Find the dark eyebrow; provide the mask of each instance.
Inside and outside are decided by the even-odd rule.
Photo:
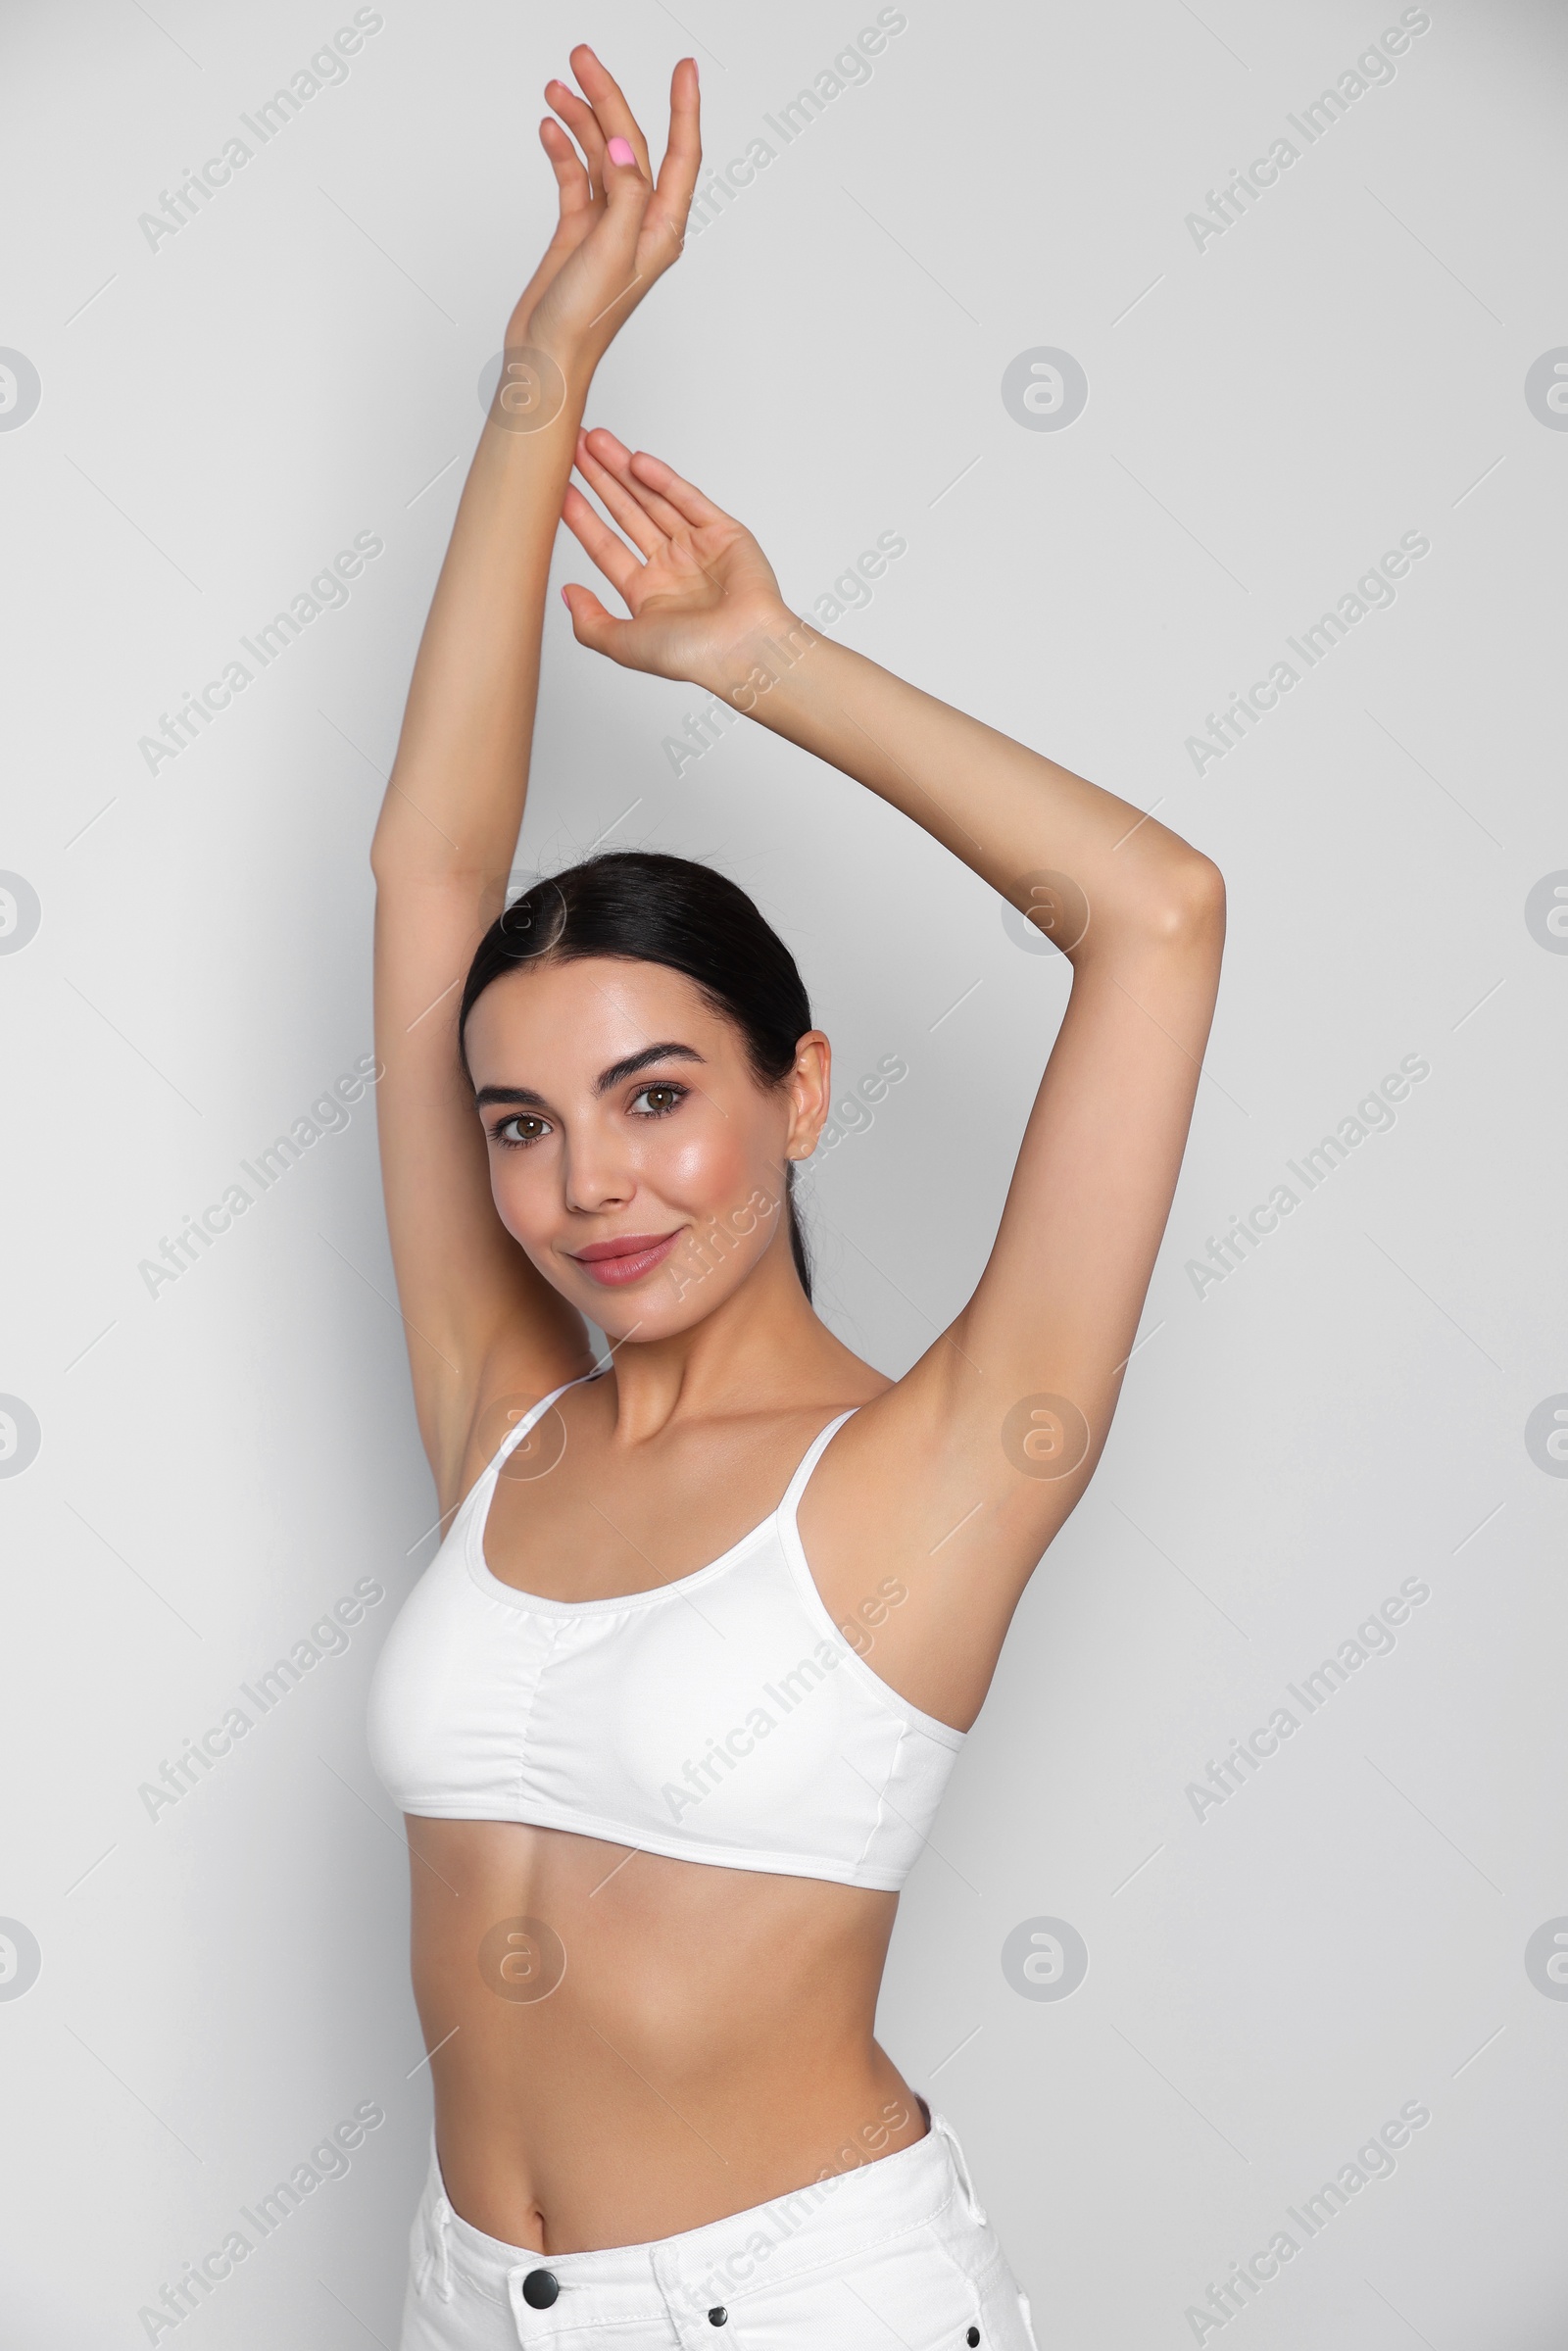
[[[663,1042],[652,1046],[608,1067],[596,1078],[594,1092],[601,1097],[628,1078],[654,1063],[675,1058],[704,1065],[704,1057],[694,1049],[676,1042]],[[545,1098],[531,1089],[491,1085],[476,1091],[474,1098],[477,1108],[503,1103],[541,1111],[549,1108]]]
[[[704,1064],[704,1057],[694,1049],[676,1042],[663,1042],[650,1047],[612,1065],[600,1073],[595,1083],[595,1094],[603,1096],[629,1077],[651,1065],[666,1059],[675,1059]]]
[[[480,1108],[503,1103],[544,1110],[547,1106],[544,1098],[533,1090],[499,1086],[488,1086],[476,1091],[474,1097],[475,1105]]]

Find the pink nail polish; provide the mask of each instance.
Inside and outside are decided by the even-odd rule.
[[[609,140],[607,153],[612,162],[622,167],[635,164],[635,155],[629,144],[624,138],[617,136]]]
[[[566,589],[564,586],[561,591],[563,601],[569,612],[570,609],[569,600]]]

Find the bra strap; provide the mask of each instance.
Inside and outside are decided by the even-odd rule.
[[[597,1369],[590,1373],[565,1382],[527,1410],[507,1434],[487,1466],[486,1477],[496,1474],[514,1448],[527,1437],[549,1411],[570,1388],[603,1376]]]
[[[821,1456],[834,1436],[858,1407],[851,1407],[832,1420],[813,1441],[796,1471],[779,1507],[781,1516],[793,1525],[804,1491]]]

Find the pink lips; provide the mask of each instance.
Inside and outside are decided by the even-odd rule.
[[[596,1281],[606,1286],[624,1286],[638,1280],[665,1258],[680,1237],[681,1227],[665,1236],[624,1236],[612,1241],[588,1245],[583,1250],[571,1254]]]

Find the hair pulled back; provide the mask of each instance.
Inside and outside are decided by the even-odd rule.
[[[533,884],[493,922],[475,952],[463,992],[457,1031],[465,1074],[469,1076],[465,1040],[467,1015],[484,989],[524,962],[609,957],[661,964],[685,975],[741,1034],[753,1071],[762,1085],[777,1086],[794,1066],[799,1038],[812,1026],[808,998],[792,955],[748,895],[727,877],[703,864],[660,852],[607,852]],[[808,1299],[812,1296],[809,1261],[794,1200],[794,1165],[786,1170],[785,1192],[792,1256]]]

